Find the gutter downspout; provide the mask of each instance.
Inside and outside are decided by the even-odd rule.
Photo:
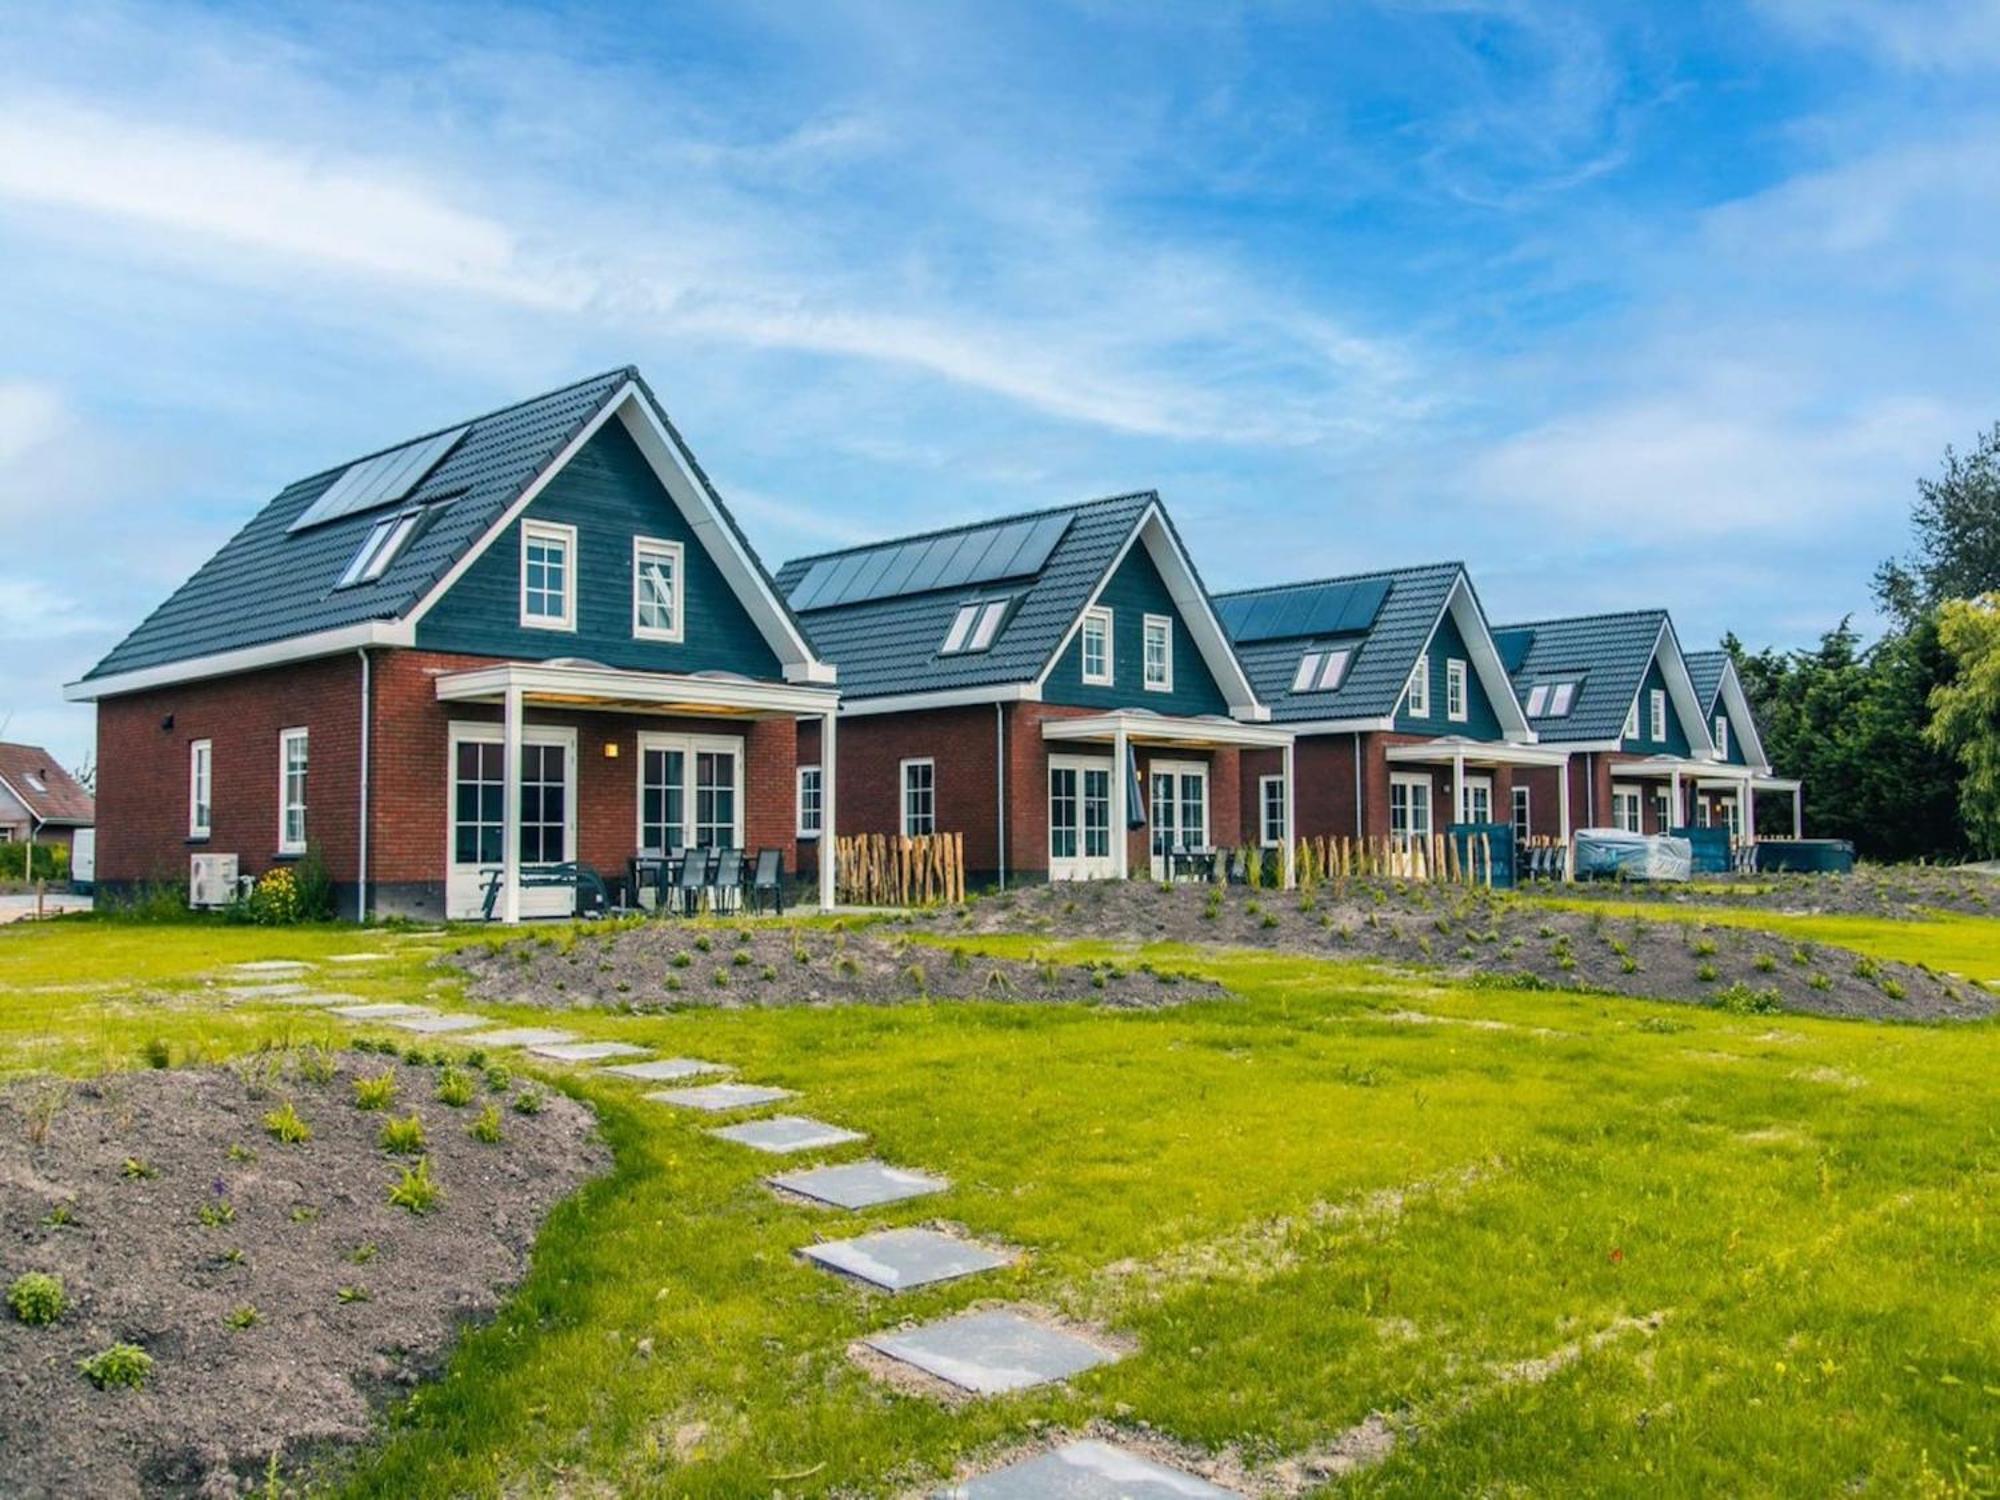
[[[996,701],[996,838],[998,889],[1005,891],[1007,878],[1006,837],[1006,705]]]
[[[1353,747],[1355,802],[1355,836],[1357,840],[1365,840],[1365,820],[1362,802],[1363,786],[1360,747],[1361,736],[1357,731],[1352,738]]]
[[[371,661],[366,647],[358,649],[361,673],[360,738],[359,760],[357,894],[356,921],[365,922],[368,916],[368,877],[370,785],[371,709],[372,692]]]

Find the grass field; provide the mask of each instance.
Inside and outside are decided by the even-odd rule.
[[[1994,1494],[2000,1412],[1999,1027],[1879,1027],[1536,992],[1443,987],[1328,963],[1181,949],[1152,956],[1220,978],[1243,998],[1142,1014],[998,1004],[562,1017],[572,1029],[735,1064],[750,1078],[800,1089],[802,1111],[868,1132],[881,1156],[951,1176],[952,1194],[857,1218],[863,1227],[945,1218],[1030,1252],[1016,1270],[886,1303],[798,1263],[799,1246],[858,1223],[776,1202],[758,1183],[763,1164],[609,1079],[549,1072],[598,1107],[619,1164],[549,1221],[529,1280],[499,1320],[465,1339],[445,1379],[409,1398],[334,1489],[357,1496],[524,1494],[706,1496],[896,1494],[945,1476],[957,1461],[1098,1421],[1222,1458],[1268,1492],[1315,1492],[1312,1462],[1362,1451],[1355,1432],[1399,1435],[1387,1457],[1323,1484],[1336,1494]],[[322,956],[379,942],[368,933],[59,923],[0,932],[0,1074],[136,1065],[148,1040],[166,1039],[178,1061],[327,1030],[325,1018],[214,1000],[194,976],[241,958]],[[997,1296],[1099,1323],[1136,1352],[1064,1389],[950,1408],[885,1391],[850,1364],[845,1346],[865,1332]],[[327,971],[338,988],[406,997],[436,983],[420,949],[395,962]]]

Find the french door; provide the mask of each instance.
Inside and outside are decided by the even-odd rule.
[[[1392,773],[1390,788],[1390,832],[1396,846],[1428,845],[1432,831],[1431,810],[1432,781],[1428,774]]]
[[[499,724],[453,723],[449,745],[449,808],[446,893],[447,917],[464,920],[481,918],[490,874],[502,866],[504,847],[504,744]],[[523,726],[518,847],[523,868],[568,862],[576,858],[576,732],[570,728]],[[566,886],[522,888],[520,912],[522,916],[567,916],[573,911],[574,893]]]
[[[639,822],[636,847],[642,851],[671,853],[686,848],[740,848],[743,844],[743,767],[742,740],[731,737],[684,736],[646,733],[639,734]]]
[[[1148,812],[1151,829],[1151,863],[1154,880],[1169,879],[1168,856],[1174,850],[1204,849],[1209,846],[1208,770],[1205,764],[1157,761],[1150,764],[1150,795]]]
[[[1463,793],[1458,820],[1462,823],[1476,823],[1483,824],[1492,822],[1492,779],[1486,776],[1468,776],[1463,779]]]
[[[1109,878],[1112,874],[1111,761],[1092,758],[1051,756],[1049,763],[1049,876],[1052,881]]]

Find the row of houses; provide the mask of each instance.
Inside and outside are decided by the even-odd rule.
[[[1798,794],[1772,772],[1728,657],[1684,652],[1665,610],[1494,625],[1458,562],[1211,595],[1160,495],[1134,492],[801,558],[768,572],[640,374],[629,367],[578,383],[291,483],[67,694],[98,707],[99,884],[111,890],[186,876],[193,855],[227,851],[248,874],[319,851],[348,914],[472,917],[498,871],[501,916],[564,913],[572,894],[532,873],[565,861],[618,875],[638,853],[698,847],[781,848],[833,904],[833,835],[962,834],[969,879],[981,883],[1164,874],[1178,852],[1329,837],[1423,841],[1452,823],[1509,824],[1523,838],[1562,842],[1582,826],[1654,830],[1706,822],[1754,834],[1757,794]]]

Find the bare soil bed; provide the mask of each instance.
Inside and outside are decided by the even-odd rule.
[[[438,1369],[460,1324],[489,1314],[524,1272],[537,1229],[554,1204],[611,1162],[589,1111],[565,1097],[536,1089],[537,1113],[510,1108],[528,1086],[460,1069],[476,1092],[461,1108],[439,1101],[440,1070],[379,1055],[268,1053],[229,1068],[113,1074],[86,1084],[33,1080],[0,1093],[0,1285],[32,1272],[60,1276],[68,1306],[54,1323],[38,1327],[0,1309],[0,1495],[233,1495],[262,1477],[274,1451],[286,1468],[314,1448],[365,1438],[376,1404]],[[78,1364],[117,1342],[138,1346],[153,1362],[141,1386],[98,1389]],[[389,1203],[389,1190],[420,1159],[442,1196],[421,1215]],[[422,1119],[424,1155],[389,1155],[379,1142],[387,1119]],[[385,1111],[357,1108],[355,1080],[394,1074],[394,1099]],[[289,1101],[312,1135],[297,1145],[274,1139],[265,1118]],[[468,1132],[489,1103],[496,1106],[503,1138],[486,1144]]]
[[[1712,904],[1792,913],[1914,919],[1937,912],[2000,917],[2000,877],[1939,867],[1863,865],[1848,875],[1753,874],[1700,877],[1686,886],[1667,883],[1599,881],[1579,882],[1563,891],[1564,896],[1621,901],[1643,900],[1674,904]]]
[[[1051,937],[1225,945],[1439,968],[1449,973],[1725,1007],[1750,1013],[1784,1010],[1832,1016],[1923,1021],[1984,1017],[2000,1009],[2000,996],[1918,967],[1878,960],[1823,944],[1800,944],[1748,929],[1558,910],[1485,890],[1391,882],[1350,882],[1342,892],[1325,885],[1315,892],[1106,881],[1045,887],[988,898],[933,919],[938,931],[1046,934]]]
[[[470,975],[470,992],[476,998],[561,1009],[588,1007],[652,1011],[699,1006],[737,1008],[803,1005],[896,1004],[932,1000],[1043,1002],[1081,1001],[1121,1008],[1155,1008],[1224,994],[1211,982],[1145,966],[1040,963],[945,950],[868,928],[846,930],[764,925],[698,925],[654,918],[641,925],[611,924],[501,943],[475,942],[444,958]]]

